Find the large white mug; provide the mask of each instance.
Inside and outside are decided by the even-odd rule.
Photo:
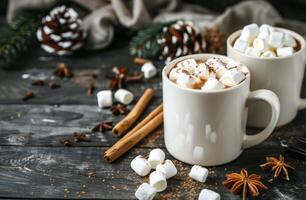
[[[285,125],[294,119],[299,109],[302,109],[306,107],[306,101],[300,98],[300,93],[304,74],[305,64],[305,39],[300,35],[290,30],[279,28],[275,29],[290,34],[300,43],[300,50],[292,55],[291,56],[270,58],[264,58],[249,56],[234,49],[233,46],[234,41],[239,37],[241,31],[238,31],[231,34],[227,40],[227,56],[244,64],[248,67],[252,75],[251,82],[251,90],[264,89],[270,90],[276,93],[280,101],[280,117],[277,126]],[[270,111],[268,105],[261,102],[257,102],[249,107],[248,125],[254,127],[265,127],[270,119]]]
[[[220,165],[231,161],[238,157],[244,149],[255,145],[263,141],[273,132],[279,116],[279,101],[276,95],[272,92],[268,90],[259,90],[252,92],[249,91],[250,81],[250,74],[248,74],[246,79],[238,85],[231,88],[208,92],[204,92],[200,90],[181,88],[171,81],[168,77],[170,70],[177,63],[185,59],[192,58],[204,61],[213,56],[218,57],[227,62],[227,61],[232,60],[225,56],[209,54],[198,54],[181,57],[174,60],[165,66],[162,73],[163,85],[163,98],[164,120],[165,142],[166,147],[170,154],[179,160],[187,163],[208,166]],[[265,129],[256,135],[246,135],[247,102],[252,102],[258,100],[266,102],[271,106],[271,118],[269,123]]]

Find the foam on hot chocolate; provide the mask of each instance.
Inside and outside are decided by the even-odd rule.
[[[184,88],[197,89],[204,91],[208,91],[224,89],[229,88],[235,86],[239,84],[245,80],[246,76],[249,72],[247,68],[240,63],[235,61],[229,60],[223,60],[218,57],[212,57],[205,61],[196,60],[191,58],[178,62],[171,70],[168,76],[171,81],[175,83],[179,86]]]
[[[240,36],[234,41],[233,48],[249,56],[267,58],[280,57],[289,56],[293,54],[300,49],[298,42],[292,35],[281,30],[266,24],[264,24],[259,27],[257,24],[253,23],[244,27],[241,32]]]

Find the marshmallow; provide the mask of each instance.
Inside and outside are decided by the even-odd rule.
[[[274,32],[274,28],[271,26],[266,24],[262,24],[259,29],[259,31],[268,31],[269,33]]]
[[[240,52],[243,52],[241,53],[245,52],[245,51],[249,44],[248,43],[248,42],[240,38],[238,38],[235,42],[233,48]]]
[[[260,38],[256,38],[253,42],[253,47],[260,52],[264,52],[264,51],[268,50],[268,45],[266,40]]]
[[[249,55],[250,56],[259,57],[260,55],[260,51],[257,49],[253,47],[248,47],[245,52],[245,54]]]
[[[257,36],[259,32],[259,28],[257,24],[253,23],[253,24],[248,25],[244,27],[241,33],[241,38],[245,40],[246,41],[253,41],[256,36]]]
[[[142,183],[138,188],[135,193],[135,197],[139,200],[151,200],[155,197],[156,193],[156,192],[155,188],[150,185],[151,184],[146,183]]]
[[[105,90],[101,91],[97,93],[97,97],[98,105],[100,108],[109,107],[112,105],[112,91],[110,90]]]
[[[147,79],[154,77],[157,73],[157,69],[156,68],[151,62],[148,62],[144,64],[143,65],[141,69],[141,70],[144,74],[144,77]]]
[[[177,66],[180,68],[182,68],[186,70],[190,73],[193,73],[194,70],[197,65],[196,60],[194,59],[187,59],[185,60],[184,60],[178,63]]]
[[[165,154],[161,149],[157,148],[158,149],[154,149],[150,152],[148,160],[149,164],[151,167],[151,168],[155,169],[157,165],[163,162],[165,158]]]
[[[199,64],[195,70],[195,74],[197,74],[199,78],[205,81],[209,78],[210,74],[208,69],[206,65],[204,63],[200,63],[202,64]]]
[[[227,69],[231,69],[240,67],[243,65],[241,63],[233,60],[229,60],[226,66]]]
[[[205,83],[201,89],[201,90],[206,91],[216,90],[219,89],[223,89],[225,88],[223,84],[218,80],[215,78],[209,78]]]
[[[237,85],[245,79],[245,74],[242,72],[238,70],[234,69],[230,70],[227,74],[226,72],[220,79],[220,83],[221,82],[226,86],[231,87]]]
[[[151,186],[154,187],[157,192],[161,192],[165,190],[167,187],[167,183],[165,175],[161,172],[159,171],[155,171],[151,173],[149,177],[149,181]]]
[[[120,89],[118,90],[117,90],[114,96],[116,100],[120,102],[121,103],[126,105],[131,103],[133,101],[134,97],[134,95],[129,91],[124,89]]]
[[[296,41],[290,34],[286,33],[285,35],[284,42],[284,46],[291,47],[296,47],[297,45]]]
[[[221,59],[216,57],[211,57],[213,58],[209,58],[206,62],[206,64],[213,68],[215,71],[220,68],[224,68],[225,66]]]
[[[169,79],[172,81],[176,82],[181,70],[180,68],[172,68],[169,74]]]
[[[276,55],[273,51],[267,50],[269,51],[264,51],[266,52],[262,53],[261,57],[266,58],[271,58],[276,57]]]
[[[277,56],[282,57],[292,55],[294,53],[294,49],[291,47],[283,47],[281,48],[277,48],[276,50]]]
[[[194,165],[191,169],[190,173],[189,174],[190,177],[195,180],[203,183],[204,182],[205,182],[208,176],[208,169],[205,168],[197,165]]]
[[[219,200],[221,199],[220,194],[217,193],[211,190],[208,189],[204,189],[200,192],[198,200]]]
[[[283,46],[284,40],[284,33],[282,32],[272,32],[269,37],[269,42],[268,42],[270,47],[274,48],[278,48]]]
[[[195,83],[195,79],[191,76],[186,74],[179,74],[176,82],[178,86],[185,88],[192,88],[193,84]]]
[[[265,30],[260,31],[257,37],[258,38],[262,39],[267,42],[269,41],[270,32],[268,30],[264,29]]]
[[[139,155],[140,156],[135,157],[132,161],[130,165],[133,170],[139,175],[141,176],[145,176],[150,173],[151,168],[148,162],[143,156]]]
[[[157,165],[156,167],[156,171],[162,172],[165,176],[167,180],[168,179],[176,175],[177,174],[177,170],[175,166],[171,160],[166,160],[162,163]]]
[[[223,75],[224,74],[229,71],[227,68],[223,67],[216,70],[216,76],[218,79],[222,77]]]

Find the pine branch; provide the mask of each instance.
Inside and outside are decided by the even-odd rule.
[[[40,20],[43,14],[37,13],[22,13],[15,17],[13,21],[10,26],[3,27],[0,31],[0,60],[7,66],[13,63],[19,55],[27,50],[33,43],[37,29],[40,25]]]
[[[146,29],[138,32],[138,34],[132,38],[132,40],[130,43],[130,53],[133,57],[134,56],[151,59],[157,58],[161,53],[161,46],[157,43],[157,39],[161,37],[163,33],[162,30],[164,27],[168,27],[177,21],[169,21],[171,22],[157,23],[156,23],[152,25]]]

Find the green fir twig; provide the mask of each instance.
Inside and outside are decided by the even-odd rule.
[[[32,45],[34,41],[37,28],[40,26],[41,22],[40,21],[43,14],[37,13],[21,13],[13,19],[12,24],[6,26],[0,30],[0,66],[2,62],[7,66],[13,63],[13,61],[17,59],[20,54],[24,52]]]
[[[138,34],[132,38],[132,40],[130,43],[130,53],[132,56],[145,58],[150,59],[154,59],[158,57],[161,53],[162,49],[160,45],[157,43],[157,39],[162,37],[163,32],[164,31],[162,31],[164,27],[168,27],[176,22],[177,21],[172,21],[168,22],[159,22],[152,25],[146,29],[138,32]]]

